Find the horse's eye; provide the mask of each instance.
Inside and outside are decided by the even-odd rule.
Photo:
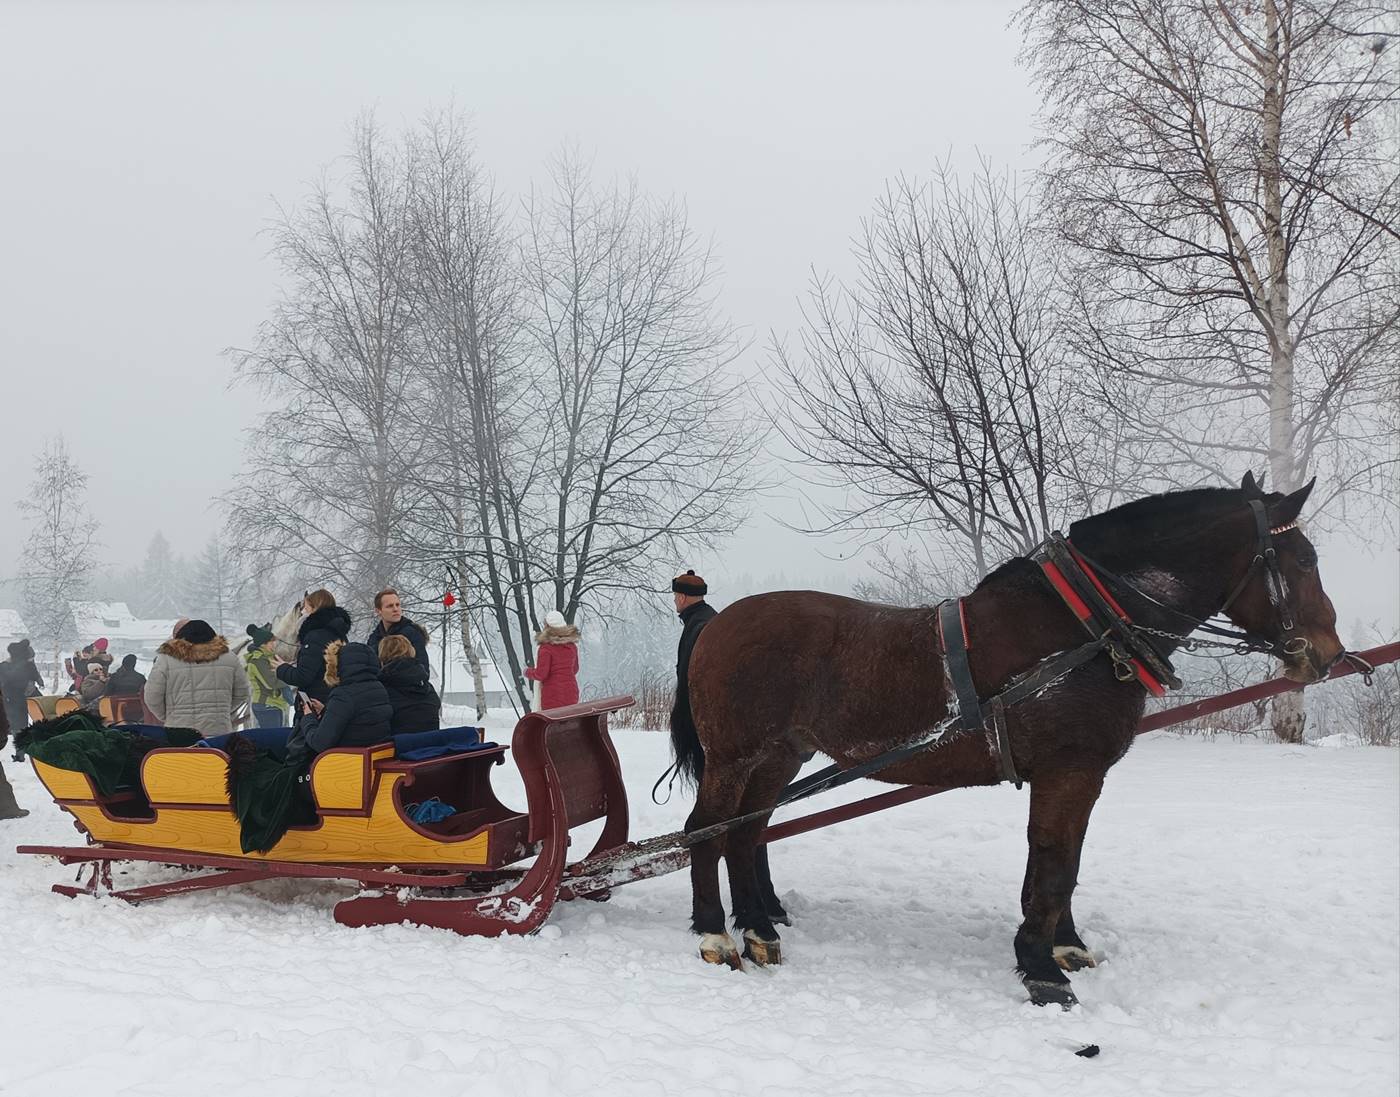
[[[1314,570],[1318,564],[1318,557],[1315,551],[1306,550],[1297,554],[1297,562],[1300,568],[1307,570]]]

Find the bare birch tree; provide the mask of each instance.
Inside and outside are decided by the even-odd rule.
[[[362,599],[395,581],[403,565],[405,517],[412,507],[406,472],[418,461],[422,440],[412,425],[412,315],[409,276],[408,172],[402,150],[390,146],[368,117],[355,126],[344,203],[325,181],[300,210],[283,214],[272,232],[290,287],[251,349],[231,351],[239,380],[260,386],[282,410],[249,439],[247,468],[229,500],[229,537],[241,553],[293,564],[309,582],[333,583]]]
[[[481,659],[470,626],[474,611],[488,613],[501,636],[514,636],[527,614],[514,518],[519,466],[514,447],[517,424],[529,418],[527,400],[530,390],[516,346],[520,327],[518,273],[515,244],[500,202],[473,153],[467,127],[461,118],[446,113],[430,119],[412,139],[416,148],[411,210],[414,301],[421,388],[417,408],[424,458],[411,470],[417,503],[412,516],[414,567],[426,578],[453,588],[462,599],[459,638],[472,677],[479,715],[486,711]],[[520,678],[524,648],[506,647],[512,682]]]
[[[1394,366],[1400,310],[1400,271],[1396,259],[1400,172],[1394,137],[1395,71],[1386,58],[1385,6],[1353,0],[1033,0],[1022,9],[1027,55],[1045,95],[1046,198],[1064,239],[1072,246],[1083,291],[1081,352],[1099,365],[1102,389],[1112,396],[1120,419],[1154,455],[1166,482],[1236,479],[1242,469],[1266,464],[1277,490],[1291,491],[1315,472],[1325,475],[1324,505],[1341,494],[1390,493],[1395,457],[1379,441],[1369,407]],[[1304,726],[1300,704],[1275,707],[1279,736],[1297,742]]]
[[[886,551],[882,566],[886,582],[922,569],[929,573],[922,589],[951,589],[979,578],[1006,556],[1026,552],[1066,517],[1086,510],[1087,500],[1112,497],[1113,477],[1093,482],[1111,440],[1086,428],[1082,400],[1061,353],[1056,267],[1035,236],[1030,205],[1008,180],[985,165],[970,185],[941,168],[930,185],[902,180],[890,186],[866,224],[856,254],[860,276],[850,288],[819,280],[811,292],[798,355],[778,347],[775,359],[788,397],[776,419],[787,441],[810,466],[823,470],[821,482],[854,495],[852,505],[827,511],[828,529],[915,533],[931,539],[921,560]]]
[[[51,655],[54,684],[63,680],[63,644],[71,625],[70,601],[84,598],[96,561],[99,525],[87,512],[85,500],[88,476],[73,459],[62,436],[48,441],[34,463],[34,477],[27,496],[18,502],[19,510],[31,527],[22,552],[21,582],[25,621],[40,651]]]
[[[527,427],[537,443],[525,471],[530,490],[521,492],[517,532],[529,629],[537,627],[537,615],[552,607],[572,622],[581,610],[602,611],[618,599],[658,588],[658,574],[737,528],[754,485],[752,464],[763,435],[746,422],[747,397],[728,372],[740,348],[732,327],[716,315],[714,258],[695,238],[683,208],[646,197],[634,185],[597,187],[577,158],[565,155],[556,162],[550,191],[529,196],[522,267],[527,288],[527,353],[537,402]]]

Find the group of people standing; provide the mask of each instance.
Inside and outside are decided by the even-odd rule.
[[[83,663],[81,681],[101,680],[104,692],[141,695],[148,710],[165,725],[193,729],[207,737],[231,732],[242,708],[249,705],[259,728],[290,727],[288,761],[303,761],[334,746],[370,746],[402,732],[438,729],[442,702],[430,681],[427,631],[406,616],[396,590],[381,590],[373,599],[377,622],[364,643],[349,640],[353,619],[327,589],[307,593],[298,607],[295,659],[282,658],[272,624],[247,626],[251,644],[241,660],[207,621],[182,619],[160,649],[148,679],[139,674],[133,654],[108,678],[104,668],[112,661],[102,640],[77,653]],[[556,610],[544,616],[534,665],[525,669],[525,678],[534,684],[534,708],[550,709],[578,703],[579,631]],[[675,604],[683,626],[677,660],[677,696],[673,719],[690,720],[687,674],[693,644],[715,612],[705,601],[706,583],[691,570],[671,581]],[[28,725],[25,697],[43,686],[28,639],[9,646],[10,659],[0,664],[0,748],[6,744],[10,730]],[[0,819],[23,817],[11,788],[0,767]]]

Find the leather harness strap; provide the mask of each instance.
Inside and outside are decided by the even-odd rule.
[[[1181,684],[1170,663],[1142,634],[1132,628],[1132,621],[1063,535],[1056,532],[1030,557],[1040,566],[1048,581],[1092,638],[1105,638],[1107,651],[1114,663],[1116,676],[1125,681],[1136,680],[1153,696],[1164,696],[1168,688],[1180,688]]]
[[[965,620],[962,610],[962,598],[946,600],[937,607],[941,644],[949,678],[957,701],[961,726],[972,729],[985,727],[985,716],[980,698],[972,677],[968,652],[969,646]]]

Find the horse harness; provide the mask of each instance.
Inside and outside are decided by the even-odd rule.
[[[1110,658],[1118,681],[1139,683],[1151,696],[1160,697],[1182,685],[1167,655],[1158,649],[1152,637],[1169,639],[1190,648],[1212,642],[1190,639],[1190,632],[1198,629],[1232,639],[1234,651],[1260,651],[1277,655],[1301,653],[1308,645],[1306,638],[1291,635],[1297,627],[1286,602],[1287,588],[1278,565],[1273,537],[1297,526],[1295,522],[1271,529],[1263,501],[1248,501],[1256,528],[1256,551],[1247,570],[1228,595],[1218,612],[1223,614],[1245,589],[1257,570],[1263,569],[1267,593],[1286,638],[1278,643],[1252,633],[1222,628],[1170,608],[1084,555],[1058,530],[1028,556],[1089,636],[1088,642],[1045,659],[984,702],[979,696],[970,671],[970,642],[961,598],[945,600],[937,606],[939,637],[946,675],[958,705],[956,729],[986,731],[1005,780],[1023,786],[1012,757],[1004,716],[1005,708],[1039,692],[1070,671],[1103,653]],[[1130,592],[1189,625],[1183,634],[1135,623],[1109,590],[1109,584]]]
[[[983,700],[972,677],[969,655],[971,645],[962,598],[947,599],[936,606],[937,627],[944,672],[957,709],[921,738],[846,769],[833,764],[786,786],[773,808],[750,813],[686,833],[682,844],[690,847],[783,806],[880,771],[924,752],[948,735],[959,731],[984,732],[1004,778],[1019,789],[1024,785],[1013,760],[1004,710],[1041,692],[1069,672],[1106,653],[1120,682],[1137,682],[1153,697],[1182,686],[1168,657],[1157,648],[1151,637],[1169,639],[1190,651],[1199,646],[1226,646],[1238,653],[1261,652],[1278,656],[1299,654],[1309,646],[1307,638],[1294,635],[1296,623],[1287,605],[1287,588],[1279,567],[1273,537],[1296,527],[1296,521],[1271,529],[1263,501],[1249,500],[1257,535],[1255,556],[1219,610],[1221,614],[1234,603],[1260,568],[1285,638],[1275,642],[1254,633],[1220,627],[1171,608],[1083,554],[1058,530],[1028,555],[1090,637],[1083,644],[1051,655]],[[1187,629],[1179,633],[1133,622],[1109,588],[1127,591],[1182,621]],[[1190,637],[1197,630],[1232,640],[1229,645]]]

